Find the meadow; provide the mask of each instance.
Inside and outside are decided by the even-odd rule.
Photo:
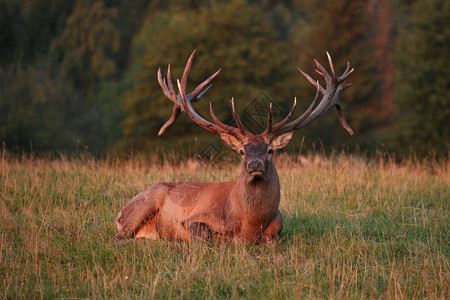
[[[285,220],[280,241],[274,243],[253,245],[215,244],[204,242],[188,243],[170,240],[153,241],[131,240],[117,245],[111,239],[115,232],[115,219],[122,206],[145,187],[157,181],[223,181],[235,179],[240,171],[237,163],[208,164],[190,160],[178,163],[165,159],[162,163],[158,158],[104,159],[99,161],[89,157],[49,159],[30,157],[13,158],[4,151],[0,163],[0,299],[39,298],[43,299],[62,298],[151,299],[178,298],[182,299],[227,298],[269,299],[330,298],[386,298],[397,299],[414,298],[450,298],[450,163],[407,160],[400,163],[387,159],[370,159],[346,155],[321,156],[315,155],[300,159],[283,155],[276,157],[281,184],[281,211]]]

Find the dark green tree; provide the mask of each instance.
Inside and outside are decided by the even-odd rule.
[[[91,147],[102,149],[112,144],[118,136],[119,128],[115,123],[119,123],[122,115],[122,110],[117,97],[122,91],[122,86],[117,81],[117,62],[123,61],[116,54],[119,49],[120,31],[117,27],[117,8],[113,6],[106,6],[105,1],[77,0],[71,13],[68,17],[64,29],[58,38],[53,41],[51,57],[59,64],[59,68],[67,83],[73,86],[82,96],[81,100],[86,111],[78,111],[80,120],[86,119],[86,124],[82,125],[87,127],[84,133],[84,142]]]
[[[115,8],[111,8],[105,7],[104,1],[77,0],[71,15],[67,18],[64,30],[58,38],[54,40],[52,52],[57,62],[60,62],[62,70],[71,81],[78,87],[88,87],[97,83],[116,71],[115,62],[111,57],[118,48],[119,36],[118,30],[114,27],[114,21],[117,16],[117,12]]]
[[[123,101],[129,115],[124,124],[124,130],[127,145],[131,144],[140,148],[150,147],[160,127],[170,116],[172,107],[161,91],[156,78],[156,70],[161,66],[164,74],[168,63],[172,66],[173,79],[180,78],[187,59],[193,49],[199,49],[189,78],[188,90],[193,88],[222,66],[222,71],[209,94],[196,105],[196,109],[206,117],[209,117],[208,107],[211,100],[218,117],[226,121],[230,115],[229,103],[232,96],[236,99],[238,109],[244,107],[263,90],[272,95],[275,101],[283,100],[290,104],[293,96],[283,83],[296,70],[292,65],[290,72],[286,67],[289,58],[286,44],[280,40],[268,16],[255,7],[242,0],[219,3],[214,2],[198,9],[188,9],[182,6],[174,6],[168,11],[155,14],[151,12],[134,41],[134,63],[129,74],[136,79],[135,87],[124,96]],[[193,139],[187,135],[195,133],[205,134],[183,115],[177,120],[176,129],[170,128],[164,135],[168,137],[176,136],[178,141],[182,135],[187,139]]]
[[[420,0],[413,5],[411,12],[409,25],[400,31],[396,49],[397,75],[397,90],[396,97],[398,105],[399,119],[398,133],[399,147],[405,150],[413,149],[419,152],[427,151],[433,151],[440,154],[448,154],[450,138],[450,26],[448,26],[450,18],[450,2],[443,0],[432,0],[428,1]]]
[[[0,88],[0,141],[5,142],[8,149],[15,151],[52,151],[56,150],[62,152],[74,150],[78,147],[82,148],[87,145],[86,136],[86,131],[90,113],[79,94],[60,76],[50,61],[41,61],[33,65],[23,66],[18,64],[7,68],[0,69],[0,85],[4,88]]]
[[[118,44],[118,31],[116,27],[116,8],[105,6],[104,1],[40,1],[30,0],[20,1],[6,0],[0,2],[0,14],[5,25],[0,32],[0,38],[2,42],[2,53],[0,69],[1,78],[0,85],[0,141],[6,142],[8,148],[21,150],[50,151],[54,150],[70,152],[79,147],[87,147],[95,153],[113,143],[120,131],[118,127],[121,117],[121,105],[116,101],[123,87],[108,80],[115,74],[116,66],[114,54]]]
[[[7,64],[13,64],[19,60],[23,63],[30,63],[37,59],[41,59],[46,56],[53,39],[60,34],[64,27],[67,16],[70,14],[74,4],[73,0],[64,1],[54,0],[43,1],[29,0],[1,0],[0,5],[0,63]]]
[[[327,112],[321,119],[304,130],[309,136],[318,137],[327,145],[337,145],[358,143],[365,147],[375,144],[375,133],[384,120],[381,113],[380,100],[373,97],[378,81],[376,70],[376,63],[373,53],[373,43],[371,33],[371,22],[367,11],[368,1],[336,0],[304,0],[298,8],[304,17],[298,20],[297,26],[292,27],[291,38],[293,45],[292,49],[297,57],[298,65],[314,78],[321,79],[315,72],[313,58],[317,59],[325,66],[327,65],[326,50],[330,53],[333,59],[337,72],[342,72],[348,60],[355,69],[355,71],[348,80],[353,86],[344,92],[341,101],[348,120],[355,132],[355,136],[351,138],[338,126],[337,116],[334,111]],[[298,80],[298,93],[304,99],[311,99],[314,89],[306,80]]]

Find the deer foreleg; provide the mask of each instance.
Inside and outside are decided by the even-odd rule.
[[[282,216],[279,210],[278,209],[276,217],[272,220],[263,232],[262,241],[269,241],[274,240],[278,238],[279,234],[282,230],[283,227]]]

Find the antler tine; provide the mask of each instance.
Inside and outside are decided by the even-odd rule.
[[[212,84],[210,85],[196,97],[195,98],[191,98],[192,103],[193,102],[197,102],[211,89],[213,85]],[[189,94],[188,96],[189,98],[191,94]]]
[[[276,132],[287,123],[291,119],[296,108],[297,102],[296,96],[295,98],[294,96],[294,101],[292,106],[291,109],[286,117],[280,122],[274,126],[273,127],[273,132]]]
[[[165,82],[165,81],[162,76],[161,72],[161,68],[158,68],[157,75],[158,82],[162,90],[166,97],[173,101],[172,98],[172,96]]]
[[[325,80],[327,88],[328,88],[328,85],[331,85],[333,81],[333,79],[329,74],[325,68],[315,59],[314,60],[314,61],[316,65],[319,70],[316,70],[316,72],[322,76]]]
[[[345,118],[342,110],[342,106],[341,105],[337,105],[339,106],[336,106],[338,113],[339,121],[342,127],[348,132],[351,137],[354,133],[352,129],[348,124]]]
[[[349,75],[353,73],[354,69],[353,67],[351,70],[347,70],[346,68],[346,70],[338,79],[339,81],[343,81],[347,78],[348,78]],[[350,68],[349,64],[348,67],[349,68]]]
[[[353,83],[349,83],[347,84],[342,84],[342,86],[344,90],[351,86],[352,84]]]
[[[181,89],[182,87],[183,91],[186,91],[187,84],[187,80],[188,76],[192,63],[194,56],[197,50],[195,49],[194,49],[189,58],[184,69],[181,81]]]
[[[325,89],[316,81],[306,73],[302,70],[299,68],[297,68],[300,73],[312,84],[317,87],[317,83],[323,95],[325,93]]]
[[[171,75],[171,71],[170,64],[168,64],[167,75],[167,84],[172,95],[172,99],[174,103],[179,103],[179,99],[177,97],[177,93],[175,91],[172,81]]]
[[[333,80],[337,79],[336,78],[335,70],[334,67],[331,56],[330,55],[328,52],[328,51],[326,52],[328,60],[332,75]]]
[[[232,97],[231,101],[232,111],[232,115],[239,130],[241,134],[245,135],[245,130],[243,125],[237,113],[236,112],[234,102],[234,98]]]
[[[313,110],[317,103],[319,95],[320,90],[319,85],[317,80],[318,87],[317,85],[317,87],[315,96],[313,100],[307,110],[296,120],[294,121],[298,124],[300,123],[310,116],[313,111]]]
[[[347,61],[346,66],[346,68],[343,73],[343,74],[337,79],[341,81],[345,79],[345,78],[343,79],[342,77],[350,71],[350,65],[349,61]],[[350,74],[354,71],[354,67],[351,72],[348,74]]]
[[[209,86],[202,92],[197,96],[198,93],[206,86],[220,73],[221,69],[221,68],[213,74],[199,85],[188,95],[188,97],[193,100],[190,100],[195,102],[201,99],[206,93],[210,88],[212,85]]]
[[[198,101],[205,95],[212,85],[208,86],[197,98],[197,94],[206,86],[220,73],[221,69],[221,68],[213,74],[208,78],[200,84],[189,94],[187,96],[190,100],[191,101],[197,102]],[[190,71],[195,54],[197,50],[196,48],[191,54],[186,64],[185,68],[183,72],[181,83],[181,88],[186,92],[188,75]]]
[[[205,129],[212,132],[219,133],[228,133],[240,138],[247,134],[246,131],[242,132],[236,128],[225,124],[220,121],[216,116],[212,108],[212,104],[210,102],[210,113],[214,123],[209,122],[199,115],[193,108],[190,100],[186,97],[185,93],[182,89],[181,84],[179,80],[177,80],[177,83],[180,94],[181,100],[183,105],[183,109],[188,116],[192,121],[200,126]]]
[[[177,78],[177,84],[180,96],[184,111],[192,121],[200,126],[205,129],[212,132],[220,132],[222,131],[217,125],[206,120],[197,113],[193,108],[191,103],[187,98],[184,90],[182,90],[181,84],[179,80]]]
[[[172,114],[168,121],[162,126],[158,133],[158,136],[160,136],[164,133],[167,128],[173,124],[181,112],[181,108],[178,106],[174,104]]]
[[[160,129],[158,133],[158,136],[160,136],[164,133],[166,129],[174,123],[180,114],[182,110],[172,86],[172,91],[174,92],[171,92],[167,84],[165,79],[162,77],[161,68],[158,68],[157,75],[158,82],[165,96],[174,103],[173,109],[170,118],[166,122]],[[170,71],[170,64],[168,68],[168,74]]]
[[[281,126],[277,126],[277,130],[275,131],[274,129],[274,136],[279,135],[283,133],[297,129],[297,126],[303,122],[310,116],[313,111],[313,110],[316,105],[320,92],[320,90],[318,82],[315,83],[317,83],[316,88],[316,92],[315,96],[313,100],[307,109],[303,114],[293,121],[285,125]],[[293,116],[291,115],[289,119]],[[292,112],[293,114],[293,110],[291,110]]]
[[[236,129],[236,128],[233,127],[225,124],[219,120],[213,110],[212,104],[210,101],[210,113],[211,117],[216,125],[217,125],[226,131],[235,133]]]
[[[268,116],[267,127],[265,132],[268,133],[272,133],[273,128],[272,125],[272,103],[270,103],[269,106]]]

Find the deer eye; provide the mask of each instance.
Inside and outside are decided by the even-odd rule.
[[[245,153],[244,150],[240,150],[239,152],[241,156],[242,154],[242,157]]]
[[[269,149],[268,152],[268,154],[271,154],[275,151],[273,149]]]

